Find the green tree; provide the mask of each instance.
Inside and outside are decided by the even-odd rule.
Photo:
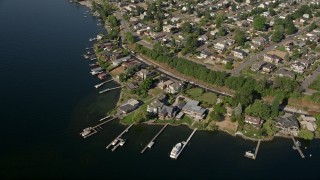
[[[263,124],[262,131],[262,133],[263,135],[272,136],[278,131],[278,129],[275,125],[275,122],[269,119]]]
[[[135,42],[135,38],[130,32],[126,32],[125,34],[125,38],[124,36],[126,42],[130,44],[133,44]]]
[[[147,120],[147,115],[146,111],[138,111],[134,114],[133,118],[133,122],[138,123],[142,122]]]
[[[314,133],[310,131],[305,129],[301,129],[298,135],[299,137],[307,140],[312,140],[314,137]]]
[[[273,42],[277,42],[277,43],[281,41],[282,41],[283,37],[284,39],[283,33],[279,30],[275,30],[272,35],[271,38],[271,39]]]
[[[117,27],[118,26],[118,22],[117,18],[113,15],[110,15],[108,18],[108,22],[110,23],[111,27]]]
[[[296,33],[298,30],[295,25],[294,25],[292,21],[289,21],[286,25],[285,32],[288,36],[289,35]]]
[[[260,31],[264,31],[266,28],[266,18],[263,16],[257,15],[259,16],[255,16],[253,20],[253,28],[256,30]]]
[[[225,16],[226,15],[222,12],[219,12],[215,17],[215,23],[217,28],[220,28],[224,20]]]
[[[243,46],[245,44],[246,40],[246,38],[245,33],[238,28],[237,28],[235,32],[235,36],[233,37],[236,39],[234,39],[238,45]]]
[[[261,101],[255,101],[253,104],[246,108],[245,112],[247,113],[245,114],[251,115],[257,117],[259,117],[263,119],[268,119],[270,117],[271,109],[269,105],[265,103],[264,103]]]
[[[219,36],[223,36],[227,35],[227,31],[225,27],[220,27],[218,32],[217,35]]]
[[[193,29],[192,25],[190,23],[186,22],[182,25],[182,31],[185,35],[186,34],[192,33]]]
[[[309,27],[308,31],[310,32],[317,28],[318,27],[315,22],[312,22]]]

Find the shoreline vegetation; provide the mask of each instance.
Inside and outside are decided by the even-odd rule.
[[[155,45],[156,47],[152,50],[139,44],[135,44],[133,39],[131,43],[125,44],[126,48],[121,48],[121,51],[128,54],[129,50],[134,50],[144,56],[158,64],[165,65],[165,67],[172,69],[179,74],[186,76],[196,82],[200,81],[206,85],[211,84],[220,88],[227,87],[227,92],[235,92],[233,97],[225,97],[221,98],[216,95],[214,102],[205,102],[208,94],[200,93],[193,93],[201,95],[192,95],[194,90],[202,88],[191,88],[181,94],[188,97],[199,100],[201,104],[208,103],[211,108],[210,112],[214,112],[217,99],[223,101],[223,105],[233,106],[236,109],[239,105],[246,108],[244,111],[240,106],[241,113],[255,114],[255,110],[261,108],[271,108],[267,115],[274,113],[273,118],[280,116],[279,107],[283,101],[293,97],[297,99],[301,98],[297,90],[298,85],[293,81],[286,79],[278,79],[278,86],[276,90],[271,87],[267,87],[266,84],[260,84],[252,78],[244,77],[236,77],[230,76],[222,71],[213,71],[206,69],[201,65],[185,59],[177,57],[161,46]],[[141,99],[143,103],[139,108],[132,112],[125,115],[119,122],[124,125],[135,123],[141,123],[151,125],[163,125],[167,123],[171,126],[185,125],[192,129],[211,131],[219,130],[227,133],[235,137],[239,136],[246,140],[259,141],[257,140],[270,141],[275,137],[283,137],[288,138],[287,135],[276,133],[276,129],[273,121],[269,118],[265,118],[268,122],[264,130],[264,135],[259,131],[245,125],[238,118],[244,118],[243,115],[236,117],[232,111],[228,116],[224,109],[222,114],[209,113],[205,119],[199,122],[193,120],[186,115],[180,120],[163,120],[155,119],[142,122],[137,118],[148,119],[145,114],[147,105],[159,95],[163,92],[155,90],[157,88],[148,88],[144,95],[133,93],[126,88],[121,88],[119,100],[114,110],[108,113],[114,115],[121,104],[131,98]],[[119,20],[112,13],[118,8],[109,4],[103,9],[105,15],[101,17],[104,22],[109,33],[107,38],[120,42],[121,37],[125,32],[121,27]],[[100,50],[97,43],[94,46],[94,50],[99,62],[102,67],[107,70],[114,80],[121,85],[126,86],[119,77],[124,73],[111,73],[118,67],[114,68],[104,61],[100,60],[99,56]],[[82,1],[78,0],[78,3],[88,7],[93,10],[95,8],[94,16],[99,16],[98,3],[86,0]],[[262,101],[251,99],[258,92],[263,98],[268,97],[272,97],[270,101],[271,106]],[[247,81],[236,88],[237,81]],[[316,132],[313,138],[320,138],[319,132]],[[180,63],[174,65],[173,60]],[[126,33],[125,40],[129,39]],[[214,76],[217,79],[209,79]],[[199,79],[197,76],[204,77]],[[264,116],[267,114],[263,114],[259,116]],[[194,67],[190,69],[187,67]],[[119,30],[119,32],[114,31]]]

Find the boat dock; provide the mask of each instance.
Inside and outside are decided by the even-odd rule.
[[[194,134],[197,130],[197,129],[198,128],[194,129],[192,133],[190,135],[187,140],[182,142],[183,145],[181,149],[178,153],[175,159],[177,159],[186,146],[189,142],[193,136]]]
[[[168,125],[168,124],[169,123],[165,124],[165,126],[163,126],[160,130],[152,139],[142,150],[141,153],[142,155],[146,150],[148,148],[150,148],[150,150],[153,145],[155,140],[163,131]]]
[[[101,94],[102,94],[109,91],[117,89],[119,89],[123,86],[117,86],[119,87],[109,88],[108,88],[99,92]]]
[[[123,135],[124,134],[127,132],[128,132],[128,130],[134,125],[132,124],[129,126],[122,132],[111,142],[107,145],[109,146],[106,146],[106,149],[108,149],[113,145],[117,145],[111,150],[114,151],[120,144],[121,143],[115,144],[116,143],[120,140],[121,140],[121,138]]]
[[[100,130],[103,128],[101,127],[104,123],[105,124],[117,118],[115,117],[112,118],[106,121],[100,123],[92,127],[85,128],[80,134],[83,138],[86,138],[92,136],[92,135],[97,133],[99,129]],[[103,118],[98,121],[101,121],[110,117],[111,116],[107,116]]]
[[[305,157],[301,149],[300,148],[300,142],[295,140],[293,135],[291,133],[291,137],[292,139],[294,144],[293,147],[294,150],[297,150],[302,158],[306,158]]]
[[[113,81],[113,79],[109,79],[111,80],[108,80],[99,84],[98,84],[93,87],[98,88],[107,83]]]
[[[254,154],[250,151],[246,151],[245,155],[244,156],[252,159],[255,160],[257,156],[259,149],[261,141],[262,140],[258,140],[258,141],[257,145],[255,149],[255,153]]]

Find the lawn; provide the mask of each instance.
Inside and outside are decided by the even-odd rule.
[[[194,88],[187,90],[186,95],[192,99],[199,101],[204,105],[207,106],[214,106],[212,105],[216,104],[217,99],[217,95],[215,93],[209,92],[204,92],[204,90],[200,88]]]
[[[247,124],[245,124],[242,131],[245,136],[255,138],[259,138],[263,137],[261,135],[261,130],[259,130],[255,128],[251,125]]]
[[[320,91],[320,75],[318,76],[317,76],[316,80],[308,87],[311,89],[312,89]]]

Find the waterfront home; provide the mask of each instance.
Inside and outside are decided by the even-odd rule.
[[[160,119],[171,119],[175,117],[175,109],[173,107],[164,105],[163,107],[162,105],[162,107],[158,113],[159,120]]]
[[[261,128],[262,124],[263,124],[263,120],[262,119],[258,117],[255,117],[247,115],[245,117],[245,121],[244,121],[245,123],[250,124],[254,127],[258,129]]]
[[[136,73],[137,76],[143,80],[144,80],[148,77],[152,77],[152,72],[146,69],[142,69]]]
[[[124,62],[130,61],[128,60],[132,58],[131,57],[129,54],[129,56],[123,57],[112,61],[112,65],[114,66],[118,66],[122,64]]]
[[[182,108],[182,112],[193,118],[194,118],[194,119],[199,121],[204,119],[206,115],[207,110],[206,109],[199,106],[199,102],[194,100],[188,100],[184,107]]]
[[[300,126],[299,127],[299,123],[297,119],[294,115],[290,115],[286,114],[286,115],[279,117],[275,120],[276,124],[275,124],[277,128],[278,128],[281,133],[290,134],[292,134],[296,136],[298,135]]]
[[[138,108],[140,103],[138,103],[140,102],[134,99],[129,99],[129,100],[119,107],[118,110],[121,114],[126,114],[133,111]]]
[[[139,87],[138,83],[134,82],[130,83],[132,82],[129,82],[125,85],[127,85],[128,89],[133,90],[135,90],[139,88]]]
[[[164,104],[163,102],[162,102],[158,99],[156,99],[147,106],[147,112],[150,113],[154,114],[158,114],[159,112],[162,108]]]

